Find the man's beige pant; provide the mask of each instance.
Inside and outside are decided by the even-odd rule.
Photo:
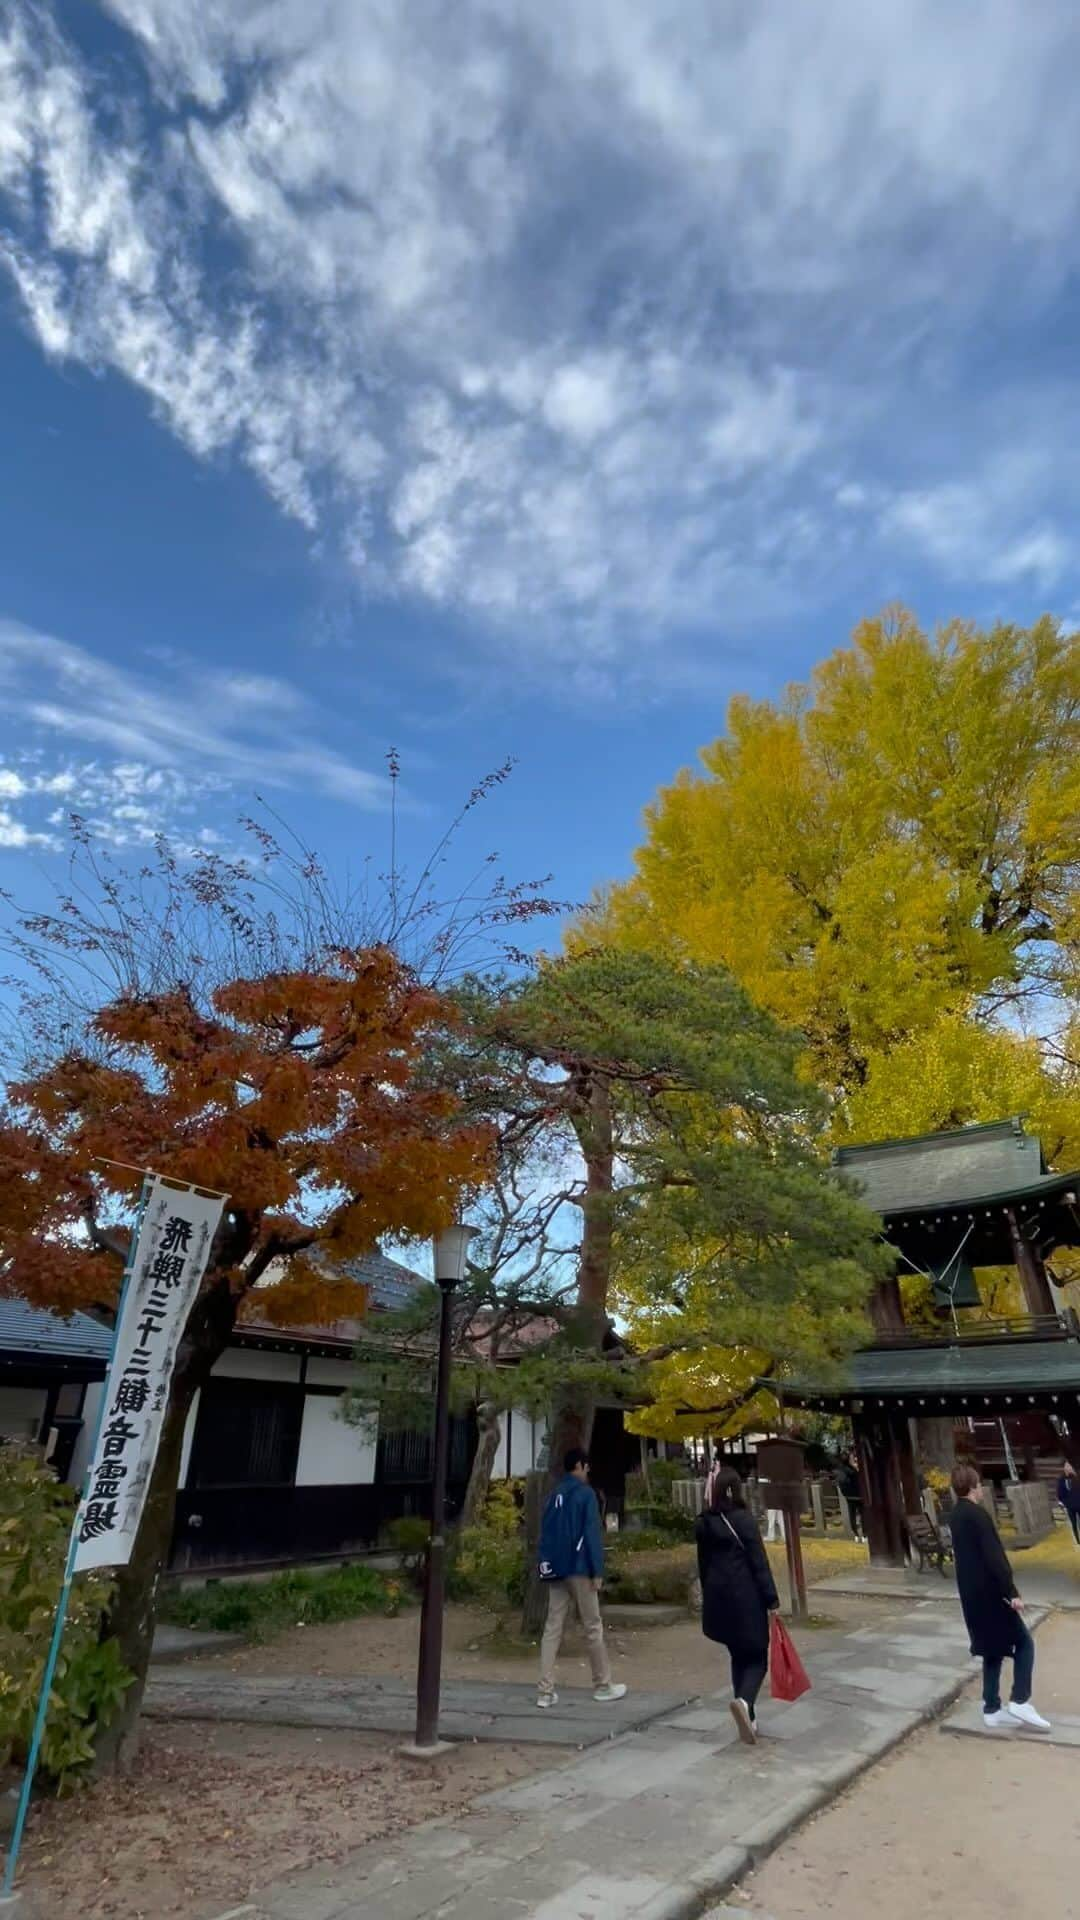
[[[594,1687],[610,1684],[611,1672],[605,1645],[598,1593],[594,1581],[585,1577],[573,1577],[547,1584],[548,1610],[541,1646],[540,1692],[555,1691],[555,1666],[572,1600],[585,1633]]]

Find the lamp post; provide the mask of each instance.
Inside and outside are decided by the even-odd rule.
[[[453,1294],[465,1275],[468,1245],[475,1229],[455,1223],[433,1238],[435,1278],[441,1294],[434,1444],[431,1524],[421,1617],[417,1688],[417,1710],[414,1752],[428,1753],[439,1751],[438,1733],[445,1591],[445,1505],[449,1440],[449,1386],[451,1363],[451,1307]]]

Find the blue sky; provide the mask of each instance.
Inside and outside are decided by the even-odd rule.
[[[587,0],[456,0],[127,0],[54,6],[10,0],[0,13],[0,393],[5,479],[0,534],[0,884],[32,897],[60,870],[64,812],[74,806],[128,856],[162,827],[189,844],[230,848],[255,791],[337,864],[386,849],[386,748],[402,753],[408,843],[424,848],[480,773],[513,754],[519,769],[471,832],[516,878],[549,872],[570,899],[626,868],[647,798],[720,729],[730,693],[772,694],[845,639],[856,619],[900,597],[927,619],[1077,611],[1080,400],[1076,361],[1080,251],[1080,23],[1070,0],[943,7],[928,0]]]

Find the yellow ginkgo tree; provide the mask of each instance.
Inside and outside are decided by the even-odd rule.
[[[1028,628],[1002,624],[983,630],[957,621],[928,634],[905,612],[861,624],[853,639],[777,702],[733,699],[724,733],[701,753],[701,771],[684,771],[652,804],[632,877],[603,896],[580,935],[665,952],[729,968],[756,1002],[805,1035],[814,1076],[834,1095],[837,1137],[868,1139],[1030,1111],[1054,1157],[1080,1153],[1080,641],[1047,617]]]

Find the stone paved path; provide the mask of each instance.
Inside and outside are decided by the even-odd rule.
[[[812,1585],[808,1591],[813,1599],[826,1602],[832,1597],[897,1599],[937,1603],[952,1608],[956,1607],[956,1585],[951,1570],[946,1580],[936,1571],[919,1574],[910,1568],[888,1568],[867,1566]],[[1026,1602],[1033,1607],[1080,1610],[1080,1551],[1077,1555],[1077,1572],[1066,1572],[1025,1563],[1024,1552],[1013,1550],[1010,1555],[1017,1584]]]
[[[762,1702],[761,1718],[769,1738],[751,1751],[739,1745],[723,1694],[696,1702],[552,1770],[490,1794],[464,1815],[411,1831],[254,1897],[250,1920],[687,1920],[734,1885],[754,1862],[916,1727],[951,1704],[974,1670],[955,1598],[952,1608],[922,1601],[892,1626],[866,1626],[817,1652],[809,1635],[802,1648],[814,1690],[793,1706]]]
[[[253,1724],[413,1734],[416,1712],[415,1686],[395,1678],[239,1675],[183,1669],[152,1672],[144,1710],[155,1718],[238,1722]],[[447,1683],[443,1686],[440,1731],[446,1739],[516,1742],[562,1747],[589,1747],[645,1726],[686,1706],[686,1694],[632,1691],[620,1702],[605,1704],[595,1702],[589,1689],[562,1688],[556,1709],[537,1711],[535,1684]]]
[[[1052,1717],[1051,1731],[1047,1733],[1025,1728],[1021,1723],[1002,1729],[989,1729],[984,1726],[981,1701],[977,1699],[964,1703],[942,1723],[941,1732],[948,1734],[977,1737],[988,1742],[1034,1743],[1055,1746],[1080,1747],[1080,1716],[1055,1712]]]

